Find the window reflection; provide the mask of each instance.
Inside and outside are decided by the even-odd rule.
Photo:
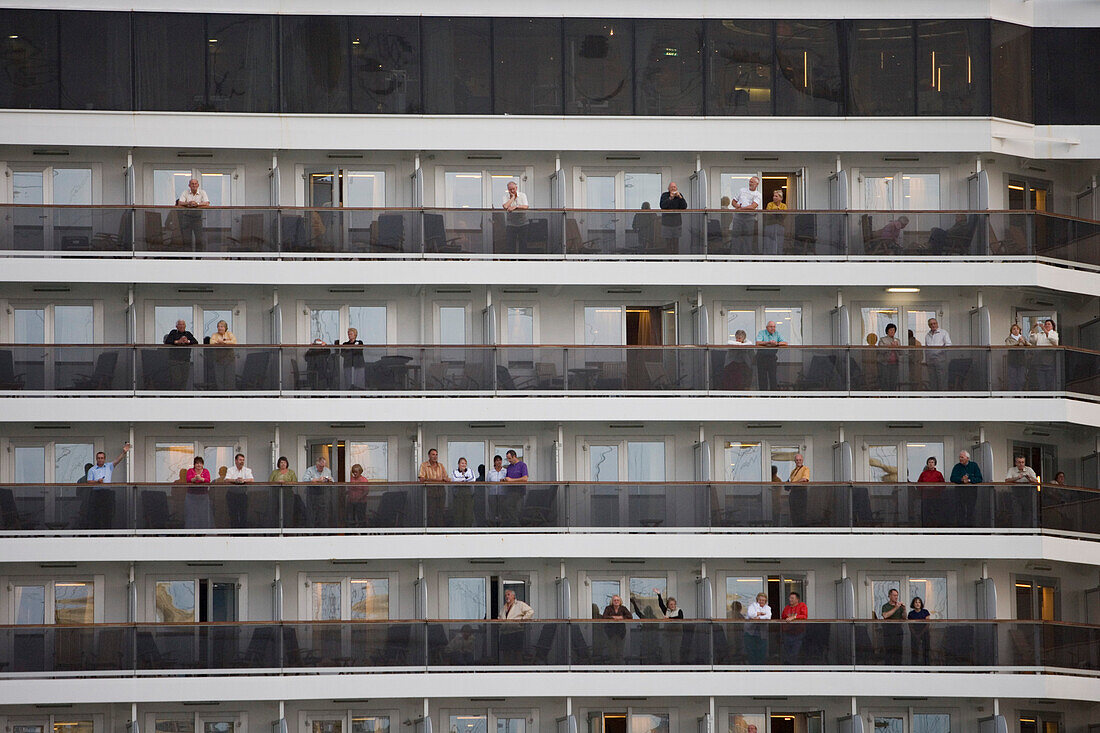
[[[492,112],[490,90],[491,86],[490,25],[488,18],[424,18],[422,24],[424,43],[429,52],[424,54],[425,68],[425,112],[429,114],[488,114]]]
[[[991,23],[991,45],[990,62],[992,82],[992,115],[1027,122],[1033,121],[1032,42],[1032,28],[997,21]]]
[[[529,19],[523,18],[497,18],[492,21],[493,28],[494,76],[494,114],[560,114],[562,107],[561,48],[561,20],[552,18]]]
[[[129,12],[60,12],[59,46],[60,56],[60,91],[61,108],[68,109],[129,110],[132,105],[132,87],[130,69],[130,50],[131,20]]]
[[[348,22],[351,53],[351,71],[352,111],[359,113],[413,114],[421,113],[420,46],[419,22],[416,18],[351,17]]]
[[[453,577],[448,579],[448,603],[450,619],[487,619],[487,580],[483,577]]]
[[[350,591],[350,619],[355,620],[387,620],[389,616],[389,584],[387,579],[351,579],[349,583]]]
[[[389,733],[390,727],[390,720],[388,716],[359,716],[353,715],[351,719],[351,729],[352,733]],[[934,731],[930,731],[927,733],[939,733]]]
[[[201,41],[205,44],[208,80],[206,87],[207,96],[204,109],[211,111],[253,112],[267,112],[277,108],[277,92],[275,72],[275,19],[269,16],[255,15],[210,14],[205,16],[206,28]]]
[[[668,20],[635,20],[636,94],[637,104],[636,115],[699,115],[703,113],[702,96],[702,25],[698,21]]]
[[[565,23],[565,44],[566,114],[620,115],[633,114],[633,23],[629,20],[568,19]]]
[[[294,113],[343,113],[349,110],[348,48],[346,22],[343,18],[319,16],[281,16],[282,68],[282,91],[284,111]]]
[[[989,56],[989,24],[982,21],[931,21],[917,21],[917,110],[919,114],[936,115],[989,115],[988,66],[981,61]]]
[[[716,20],[707,22],[707,50],[708,68],[707,113],[711,115],[773,115],[772,81],[773,73],[773,25],[772,21]]]
[[[776,114],[799,116],[811,115],[830,116],[841,114],[841,80],[838,29],[838,23],[831,21],[784,21],[776,21],[776,54],[777,66],[776,87]]]
[[[190,579],[186,581],[158,581],[155,586],[155,619],[157,623],[191,623],[196,621],[196,583]]]
[[[913,88],[913,27],[911,21],[855,21],[852,25],[849,40],[849,66],[850,114],[869,116],[913,115],[915,111]]]

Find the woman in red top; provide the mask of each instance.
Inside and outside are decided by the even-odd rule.
[[[946,483],[943,474],[937,470],[937,459],[934,457],[928,457],[925,468],[918,478],[918,482],[923,483]]]
[[[204,459],[200,456],[195,456],[193,463],[193,467],[187,471],[186,478],[188,486],[185,501],[185,527],[189,529],[204,529],[213,527],[213,516],[209,486],[211,482],[210,472],[204,467]]]

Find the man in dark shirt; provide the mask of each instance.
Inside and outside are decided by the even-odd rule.
[[[682,215],[678,213],[664,213],[661,220],[662,235],[669,252],[679,252],[679,243],[682,227]],[[659,206],[663,210],[682,210],[687,209],[686,200],[679,191],[676,183],[671,181],[666,192],[662,193]]]
[[[970,454],[964,450],[959,453],[959,461],[953,468],[949,479],[952,483],[961,485],[955,490],[956,498],[957,512],[960,527],[974,527],[978,496],[984,490],[979,487],[964,486],[964,484],[980,484],[984,481],[980,468],[976,462],[970,460]]]
[[[191,353],[189,349],[170,349],[168,355],[169,382],[174,389],[182,389],[186,387],[190,371]],[[164,337],[163,344],[168,345],[186,347],[197,345],[197,341],[192,333],[186,329],[186,322],[181,319],[176,322],[176,327]]]

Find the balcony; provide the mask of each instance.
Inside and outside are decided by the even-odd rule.
[[[691,210],[669,214],[658,210],[529,210],[510,221],[501,210],[458,209],[244,208],[214,207],[200,210],[163,207],[9,205],[0,205],[0,253],[9,256],[140,258],[249,258],[271,260],[336,259],[559,259],[670,260],[694,259],[891,260],[1037,260],[1090,268],[1100,267],[1100,222],[1039,212],[1007,211],[805,211],[738,213],[728,210]],[[884,227],[903,216],[909,221],[900,234]]]
[[[0,345],[0,396],[35,396],[78,393],[101,396],[202,396],[214,393],[242,396],[424,396],[561,395],[625,393],[644,395],[761,395],[850,396],[942,393],[953,396],[989,396],[999,393],[1064,393],[1100,398],[1100,352],[1068,348],[1013,349],[1008,347],[886,348],[821,346],[770,348],[715,346],[287,346],[182,347],[153,345],[6,345]]]
[[[1068,674],[1100,672],[1100,626],[1032,621],[975,621],[891,622],[855,620],[813,620],[796,622],[690,621],[547,621],[505,622],[469,621],[408,621],[56,626],[0,626],[0,677],[46,676],[50,677],[253,674],[342,674],[368,670],[442,671],[508,669],[527,672],[604,670],[624,668],[713,671],[770,668],[774,669],[827,668],[843,671],[897,671],[899,667],[976,671],[1036,671],[1057,670]]]
[[[894,529],[989,533],[1100,535],[1100,491],[1051,485],[1009,484],[968,485],[859,483],[529,483],[441,484],[399,483],[339,484],[217,484],[200,486],[209,493],[188,495],[200,487],[184,484],[0,485],[0,535],[9,537],[67,535],[312,535],[454,533],[603,531],[624,532],[795,532],[874,533]],[[196,525],[184,508],[187,500],[209,503],[210,524]]]

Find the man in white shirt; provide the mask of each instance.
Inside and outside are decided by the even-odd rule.
[[[235,455],[234,464],[227,469],[224,481],[232,485],[226,491],[226,501],[230,524],[234,528],[242,528],[247,527],[247,516],[248,496],[243,484],[255,482],[251,469],[245,466],[245,457],[241,452]]]
[[[528,201],[526,194],[518,191],[518,187],[515,181],[509,181],[507,185],[507,192],[503,199],[502,208],[507,212],[505,216],[506,232],[506,245],[508,253],[519,253],[521,246],[525,245],[525,237],[527,222],[525,211],[529,208]]]
[[[1039,480],[1032,468],[1026,465],[1026,458],[1022,455],[1016,455],[1014,458],[1014,466],[1009,470],[1005,480],[1009,483],[1025,483],[1038,484]]]
[[[1052,391],[1056,389],[1055,376],[1057,355],[1053,353],[1040,353],[1032,354],[1032,362],[1035,367],[1037,388],[1041,390]],[[1030,334],[1029,340],[1035,347],[1057,347],[1060,343],[1059,335],[1055,328],[1055,322],[1051,319],[1044,320],[1040,329]]]
[[[736,198],[731,201],[731,207],[734,211],[745,213],[760,211],[763,207],[762,200],[762,193],[760,189],[760,178],[753,176],[749,179],[748,186],[741,188]],[[735,239],[742,238],[741,244],[743,248],[752,243],[743,239],[752,237],[754,227],[755,217],[749,216],[734,216],[731,225],[731,236]]]
[[[310,527],[321,528],[334,526],[331,508],[335,506],[334,497],[335,491],[319,485],[325,483],[333,483],[333,478],[325,457],[319,456],[315,464],[306,469],[302,477],[302,482],[318,485],[307,487],[307,503],[311,522]]]
[[[948,331],[940,329],[937,318],[930,318],[928,321],[929,331],[926,335],[924,347],[934,349],[926,353],[926,363],[929,374],[929,390],[936,391],[947,389],[947,363],[946,354],[940,347],[950,347],[952,343]]]
[[[189,247],[191,243],[191,237],[194,236],[195,251],[203,251],[204,245],[203,214],[197,209],[210,207],[210,201],[205,191],[200,188],[198,180],[193,178],[189,180],[188,189],[177,198],[177,205],[188,210],[178,214],[181,236],[185,247]]]
[[[524,602],[516,599],[514,590],[509,589],[504,592],[505,603],[498,618],[505,620],[530,620],[535,616],[532,607]]]

